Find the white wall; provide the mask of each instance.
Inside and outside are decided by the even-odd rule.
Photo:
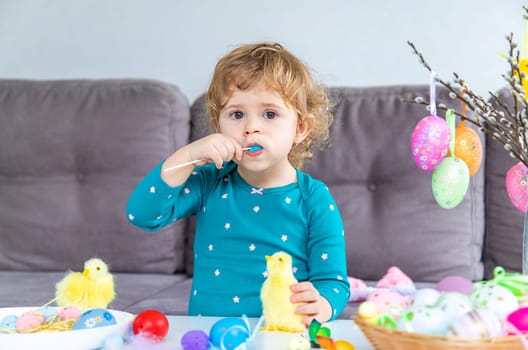
[[[265,0],[258,1],[242,0],[0,0],[0,77],[44,79],[67,78],[108,78],[127,77],[160,79],[178,84],[191,101],[206,89],[216,60],[236,44],[264,40],[279,41],[306,62],[325,84],[357,86],[428,83],[428,73],[418,62],[405,41],[411,40],[421,49],[435,70],[446,79],[454,71],[460,73],[475,90],[483,94],[504,86],[501,74],[506,72],[507,64],[497,53],[507,51],[505,35],[513,31],[519,42],[524,34],[525,22],[522,17],[522,0]]]

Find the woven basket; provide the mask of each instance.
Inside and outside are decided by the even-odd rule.
[[[366,322],[357,315],[353,318],[355,322],[369,341],[375,350],[453,350],[462,349],[485,350],[525,350],[518,336],[509,336],[494,338],[473,339],[456,337],[440,336],[433,336],[388,329],[378,326],[371,326],[365,323]]]

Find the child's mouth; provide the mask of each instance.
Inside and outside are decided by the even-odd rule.
[[[248,151],[246,152],[253,153],[261,150],[264,148],[261,146],[256,144],[251,146],[243,148],[243,151]]]

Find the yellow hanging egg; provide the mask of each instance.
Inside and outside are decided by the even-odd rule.
[[[528,59],[523,59],[519,60],[519,68],[520,72],[525,74],[525,76],[522,80],[522,86],[526,93],[527,90],[528,92]]]
[[[481,165],[483,156],[482,145],[479,135],[475,130],[464,125],[464,122],[461,122],[455,131],[455,157],[460,159],[466,163],[469,169],[469,175],[472,176],[477,172]]]

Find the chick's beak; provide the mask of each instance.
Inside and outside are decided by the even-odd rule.
[[[265,256],[266,261],[269,261],[271,257],[272,256]]]
[[[82,273],[84,276],[89,277],[89,273],[90,274],[88,269],[84,269]]]

